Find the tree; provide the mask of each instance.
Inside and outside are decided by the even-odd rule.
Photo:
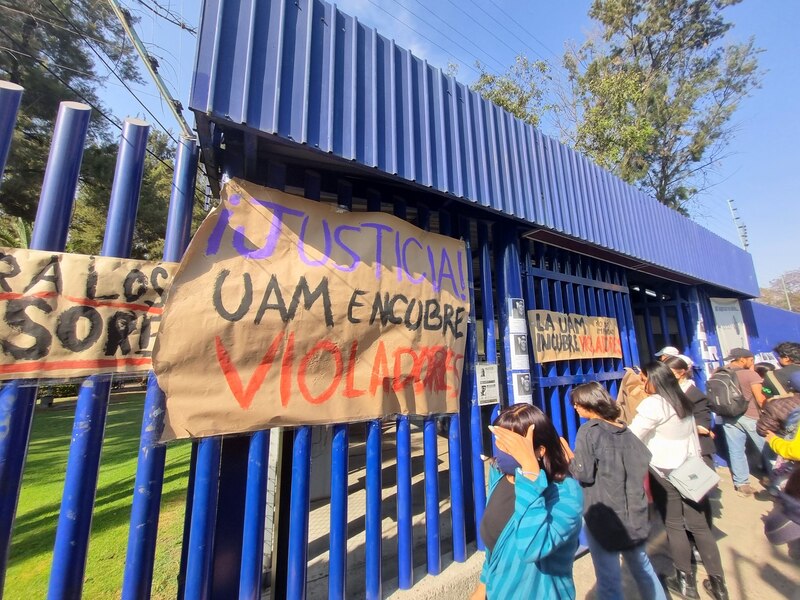
[[[102,107],[95,91],[104,84],[105,79],[98,76],[95,70],[96,55],[92,48],[103,55],[121,77],[130,82],[141,82],[132,45],[126,43],[124,30],[107,3],[88,0],[7,0],[0,8],[0,47],[0,77],[25,87],[11,152],[0,190],[0,216],[20,217],[30,223],[34,219],[56,114],[61,100],[83,100]],[[113,139],[107,122],[98,111],[93,111],[88,140],[90,144],[107,144]],[[88,167],[82,168],[82,176],[86,175]]]
[[[566,52],[564,62],[578,109],[574,129],[564,137],[571,138],[576,148],[629,182],[637,185],[663,203],[685,213],[688,201],[710,184],[713,169],[722,158],[734,130],[731,118],[741,103],[759,84],[758,50],[753,39],[743,43],[725,43],[725,36],[733,25],[723,17],[723,11],[741,0],[594,0],[589,13],[601,26],[599,39],[589,39],[579,50]]]
[[[482,63],[476,61],[476,67],[480,74],[478,79],[470,88],[520,119],[534,126],[538,126],[541,115],[549,108],[544,103],[544,95],[549,77],[547,64],[543,61],[532,61],[523,55],[518,55],[514,64],[503,74],[497,75],[491,74]]]
[[[758,302],[795,312],[800,312],[800,269],[794,269],[784,273],[779,277],[771,281],[767,287],[760,289],[761,297],[757,299]]]
[[[151,129],[148,141],[150,153],[146,156],[131,257],[156,260],[162,256],[173,173],[174,147],[167,135],[160,131]],[[111,192],[111,187],[116,160],[116,142],[99,146],[89,147],[83,159],[94,179],[85,181],[79,191],[71,223],[67,251],[93,255],[100,251],[106,227],[106,220]],[[205,215],[199,193],[195,192],[193,222],[195,229]]]

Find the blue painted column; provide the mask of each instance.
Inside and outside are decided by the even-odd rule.
[[[31,249],[59,251],[64,249],[90,117],[90,109],[87,105],[71,102],[62,102],[57,117],[31,241]],[[5,435],[0,436],[0,590],[4,579],[13,524],[28,445],[36,392],[36,386],[24,387],[22,381],[13,381],[3,386],[0,392],[0,423],[4,423]]]
[[[13,132],[23,92],[23,88],[16,84],[6,81],[0,81],[0,186],[2,183],[2,177],[13,138]]]
[[[509,325],[508,298],[523,298],[522,285],[522,278],[520,266],[520,253],[518,235],[515,226],[503,223],[497,223],[493,233],[497,280],[497,292],[499,307],[499,315],[498,319],[503,343],[502,361],[499,369],[506,375],[506,395],[509,405],[514,404],[513,383],[513,374],[511,370],[511,341]]]
[[[166,446],[157,444],[164,427],[165,398],[152,371],[149,375],[143,413],[137,469],[134,489],[122,594],[123,600],[146,599],[150,597],[166,452]],[[180,260],[189,242],[198,155],[197,142],[192,138],[181,137],[174,162],[174,170],[167,222],[163,257],[165,261],[176,262]],[[193,490],[191,485],[186,489]]]
[[[95,494],[111,384],[111,375],[94,375],[84,380],[79,392],[66,470],[65,483],[56,534],[48,595],[50,599],[79,597],[82,590]],[[124,123],[120,141],[101,256],[126,257],[130,254],[144,166],[149,124],[137,119],[127,119]]]

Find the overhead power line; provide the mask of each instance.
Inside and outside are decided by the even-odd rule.
[[[166,134],[177,144],[177,140],[171,132],[161,122],[158,118],[137,95],[131,87],[127,83],[117,72],[115,68],[107,62],[100,52],[96,49],[89,39],[83,33],[60,9],[53,0],[48,0],[53,9],[67,22],[72,26],[75,32],[82,37],[90,49],[106,67],[129,92],[134,98]]]
[[[150,2],[146,2],[143,0],[136,0],[138,4],[144,7],[156,15],[169,22],[194,35],[197,33],[196,29],[182,20],[182,16],[173,12],[168,8],[161,5],[154,0],[150,0]]]
[[[181,127],[183,135],[188,138],[195,138],[194,133],[183,116],[181,103],[172,97],[158,71],[158,62],[149,55],[132,25],[132,19],[130,13],[121,7],[117,0],[107,0],[120,21],[124,29],[144,63],[145,68],[150,74],[156,86],[163,97],[167,102],[171,111]]]
[[[533,34],[526,30],[526,34],[528,35],[548,52],[557,60],[560,61],[561,57],[554,52],[543,42]],[[505,11],[498,3],[493,0],[488,1],[493,5],[512,22],[522,29],[517,19]],[[529,49],[533,50],[528,46]]]

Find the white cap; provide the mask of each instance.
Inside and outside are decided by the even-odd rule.
[[[689,357],[683,354],[678,354],[677,357],[687,364],[688,368],[691,369],[693,368],[694,364],[693,360]]]
[[[660,357],[664,355],[673,356],[680,356],[680,351],[675,347],[670,346],[666,346],[659,351],[655,353],[655,357]]]

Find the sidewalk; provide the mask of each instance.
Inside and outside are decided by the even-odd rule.
[[[718,497],[714,500],[715,532],[721,554],[731,600],[771,600],[785,599],[800,600],[800,566],[788,556],[787,546],[772,546],[764,536],[761,515],[771,510],[772,502],[766,499],[765,492],[759,493],[759,498],[742,498],[735,493],[727,468],[718,468],[722,480]],[[467,590],[476,584],[483,557],[477,552],[464,564],[451,563],[441,576],[434,578],[420,576],[414,590],[393,593],[389,598],[398,599],[446,598],[463,599]],[[574,562],[574,574],[578,600],[594,600],[595,576],[590,556],[586,554]],[[672,572],[672,565],[668,555],[666,535],[660,523],[655,523],[648,549],[657,571],[664,574]],[[625,598],[638,598],[636,586],[625,568]],[[706,575],[701,564],[697,569],[698,588]],[[700,595],[702,599],[711,598],[701,588]],[[761,486],[755,483],[754,488],[761,490]]]
[[[483,553],[470,546],[466,563],[455,563],[452,559],[447,439],[438,435],[439,477],[440,546],[442,553],[442,573],[434,578],[426,575],[424,483],[422,433],[417,422],[411,426],[414,587],[409,590],[397,590],[397,548],[395,443],[394,426],[388,425],[383,431],[382,554],[383,597],[401,600],[448,599],[465,599],[475,587],[483,561]],[[713,501],[715,533],[718,541],[731,599],[777,600],[784,599],[800,600],[800,566],[788,557],[786,546],[771,546],[764,536],[761,515],[771,510],[772,502],[763,490],[756,498],[743,498],[735,494],[728,469],[718,468],[721,479],[720,488]],[[363,436],[356,427],[351,432],[349,469],[347,586],[348,596],[354,599],[364,597],[365,555],[364,518],[366,503],[364,488],[365,470],[365,448]],[[327,598],[327,581],[330,514],[328,501],[312,502],[309,529],[307,598]],[[672,565],[668,555],[666,535],[660,522],[656,517],[648,549],[657,571],[662,574],[672,573]],[[594,600],[595,576],[590,556],[586,554],[575,561],[574,574],[578,599]],[[625,599],[639,597],[632,579],[624,568]],[[321,476],[320,469],[329,468],[324,464],[312,464],[312,477]],[[706,575],[700,564],[697,575],[699,588]],[[701,599],[710,597],[700,588]],[[754,489],[762,490],[760,484],[753,482]]]

